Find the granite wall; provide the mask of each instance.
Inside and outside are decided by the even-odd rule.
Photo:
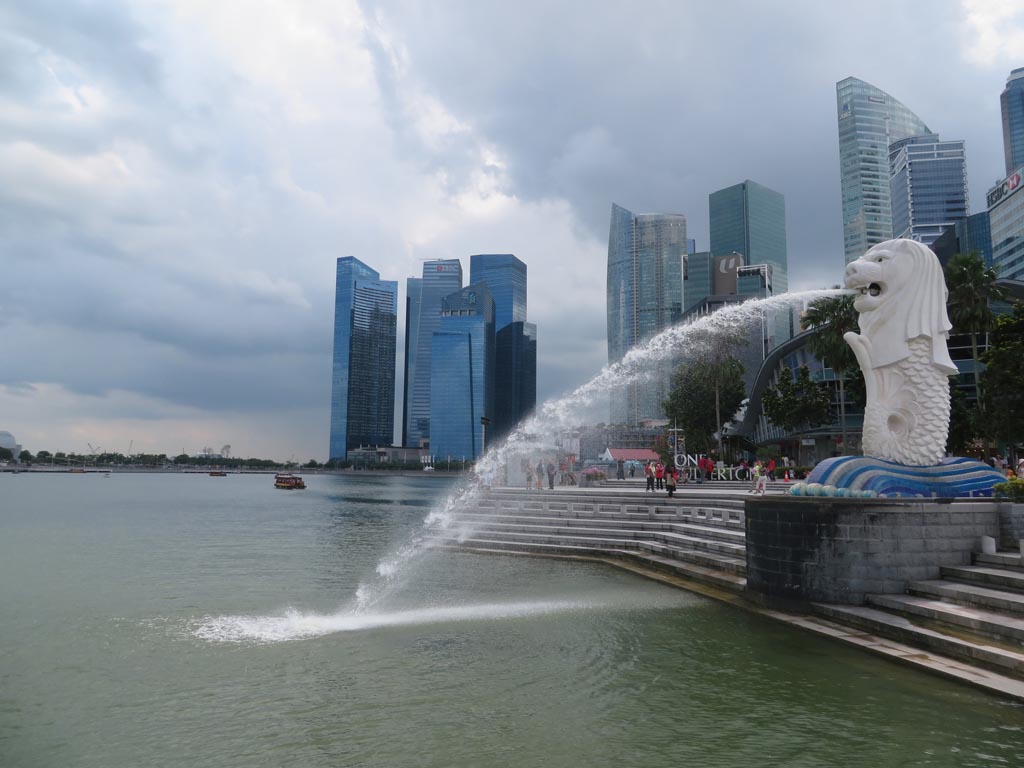
[[[939,566],[970,564],[972,551],[980,551],[980,536],[999,536],[998,504],[990,501],[935,501],[904,499],[855,499],[783,496],[748,499],[745,506],[746,528],[747,591],[769,602],[821,602],[860,604],[867,593],[904,593],[907,581],[939,578]]]

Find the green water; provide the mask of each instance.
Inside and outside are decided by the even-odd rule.
[[[276,491],[269,476],[117,475],[0,475],[0,767],[234,766],[1024,766],[1024,708],[614,569],[555,560],[433,552],[397,571],[394,589],[361,615],[350,611],[359,584],[374,585],[374,568],[414,533],[448,481],[438,478],[307,476],[307,491]]]

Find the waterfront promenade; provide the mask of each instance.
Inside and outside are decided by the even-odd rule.
[[[469,551],[555,557],[600,561],[740,607],[744,610],[1024,702],[1024,569],[1020,552],[982,553],[980,540],[969,565],[926,568],[933,577],[907,581],[897,593],[870,594],[858,604],[811,602],[779,608],[747,590],[747,502],[758,504],[747,483],[723,481],[681,487],[674,498],[644,490],[643,480],[623,480],[588,488],[566,487],[530,491],[520,488],[495,488],[483,492],[475,507],[460,511],[441,544]],[[949,504],[950,515],[958,509],[974,514],[993,503],[964,501]],[[766,502],[781,501],[788,484],[772,483]],[[929,554],[922,552],[917,560],[927,560]]]

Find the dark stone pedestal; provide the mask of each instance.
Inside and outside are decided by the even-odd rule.
[[[824,602],[860,604],[867,593],[904,593],[907,581],[939,578],[939,566],[970,564],[972,551],[980,551],[980,536],[999,536],[998,504],[988,501],[936,501],[901,499],[865,499],[786,497],[748,499],[745,506],[746,526],[747,591],[767,602]]]

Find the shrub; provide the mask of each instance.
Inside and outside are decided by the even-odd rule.
[[[997,484],[993,487],[995,497],[1007,499],[1015,503],[1024,503],[1024,480],[1020,479],[1016,479]]]
[[[590,480],[595,481],[602,481],[606,479],[606,476],[605,472],[597,468],[588,468],[581,473]]]

